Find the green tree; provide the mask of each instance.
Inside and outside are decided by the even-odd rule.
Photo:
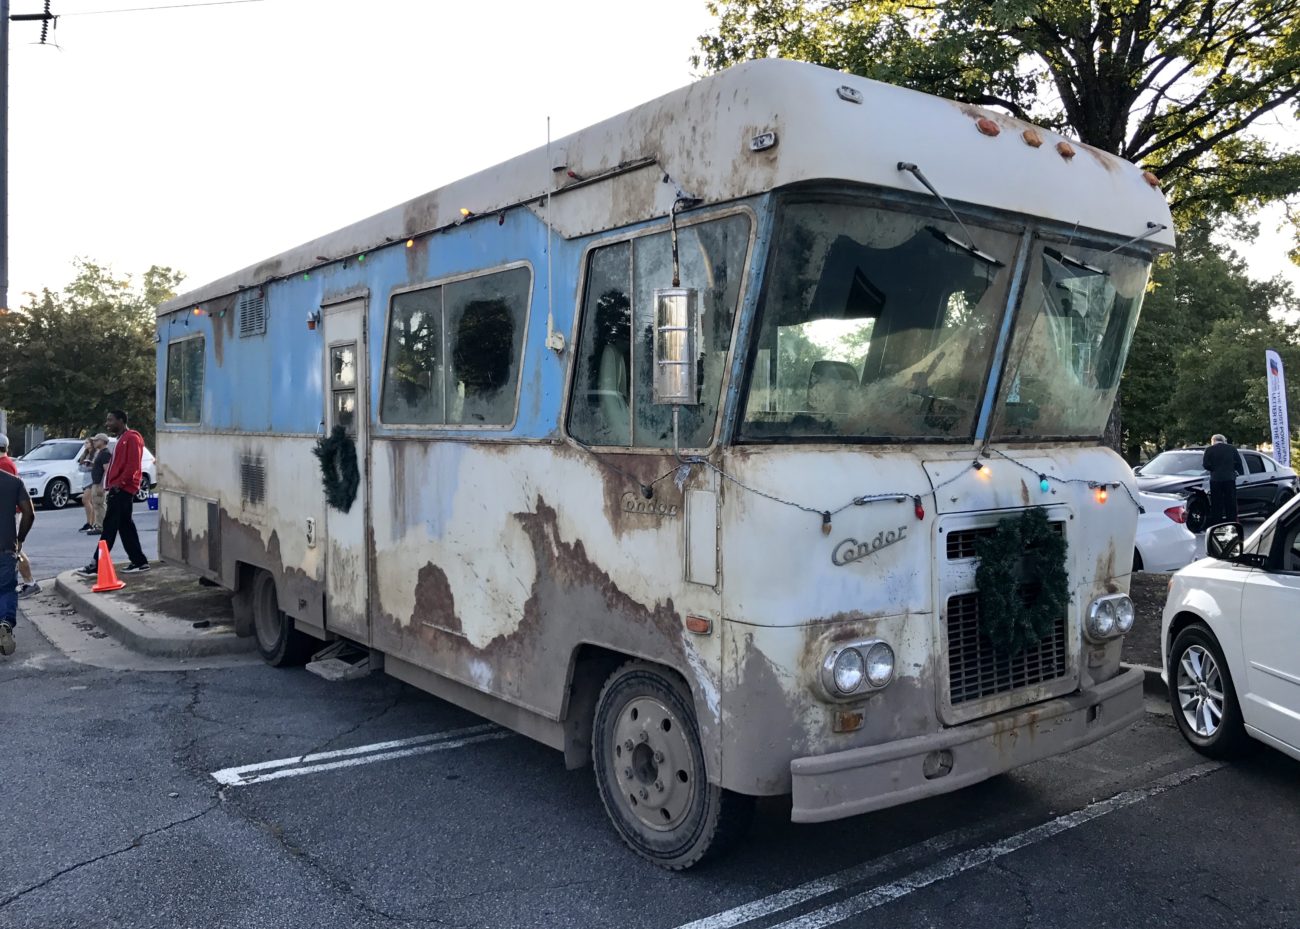
[[[1215,431],[1231,434],[1235,440],[1251,444],[1269,440],[1264,373],[1264,349],[1276,349],[1293,375],[1290,379],[1291,409],[1300,399],[1300,341],[1295,328],[1277,320],[1295,307],[1294,291],[1282,280],[1261,281],[1251,279],[1240,256],[1213,243],[1206,227],[1198,225],[1184,231],[1177,254],[1164,257],[1155,270],[1152,290],[1147,296],[1121,385],[1125,400],[1125,452],[1134,461],[1142,448],[1159,449],[1190,443],[1203,443]]]
[[[128,412],[133,427],[140,430],[149,444],[154,442],[156,359],[154,338],[156,306],[171,297],[184,275],[165,267],[152,266],[136,284],[129,276],[115,276],[110,269],[80,258],[75,279],[58,294],[44,288],[40,295],[28,294],[23,308],[0,317],[0,343],[6,347],[6,363],[0,377],[3,404],[15,420],[44,427],[49,435],[76,436],[100,431],[107,409],[120,408]]]
[[[1002,108],[1013,115],[1075,135],[1082,142],[1147,166],[1161,178],[1178,219],[1226,215],[1278,200],[1295,201],[1300,190],[1300,150],[1272,145],[1253,131],[1270,114],[1294,113],[1300,96],[1300,0],[716,0],[707,6],[718,18],[716,30],[701,37],[694,64],[713,71],[750,58],[776,56],[800,59],[972,103]]]

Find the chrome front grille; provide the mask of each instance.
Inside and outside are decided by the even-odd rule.
[[[976,592],[949,597],[946,610],[945,627],[948,663],[949,703],[954,706],[1045,683],[1065,676],[1069,670],[1069,651],[1067,645],[1067,616],[1061,615],[1054,624],[1051,633],[1036,645],[1012,656],[996,652],[980,629],[979,598]]]

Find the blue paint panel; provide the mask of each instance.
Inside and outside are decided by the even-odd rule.
[[[560,355],[547,348],[547,226],[525,207],[506,212],[502,223],[496,215],[475,219],[455,228],[418,240],[412,249],[398,241],[366,255],[364,261],[337,262],[309,274],[265,284],[266,334],[240,338],[236,295],[223,300],[226,317],[178,313],[158,319],[160,338],[157,355],[159,428],[178,430],[316,434],[320,429],[324,405],[324,343],[322,330],[308,331],[305,320],[326,298],[368,289],[369,403],[372,436],[406,435],[536,439],[559,436],[564,406],[564,381],[571,354],[585,249],[592,243],[664,223],[662,217],[615,232],[566,241],[558,234],[551,236],[554,326],[570,346]],[[389,428],[377,423],[388,310],[393,292],[523,261],[532,267],[532,304],[526,332],[519,407],[515,425],[508,429],[466,429],[453,427]],[[206,335],[203,417],[200,425],[164,424],[167,343],[197,331]],[[755,301],[760,268],[754,265],[747,303]],[[768,198],[752,201],[761,215]]]

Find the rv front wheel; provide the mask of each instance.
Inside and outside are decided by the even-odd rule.
[[[675,870],[689,868],[708,856],[719,854],[747,830],[753,807],[753,800],[708,783],[698,727],[689,690],[680,679],[648,663],[633,661],[621,666],[608,678],[597,703],[593,729],[592,754],[598,790],[606,810],[620,836],[637,854],[659,866]]]
[[[293,619],[279,609],[275,581],[272,575],[266,571],[258,571],[253,581],[252,595],[253,629],[258,651],[268,664],[277,667],[301,664],[309,657],[313,649],[314,640],[293,628]]]

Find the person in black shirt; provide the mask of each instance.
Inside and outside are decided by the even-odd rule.
[[[1210,514],[1209,525],[1238,521],[1236,494],[1236,475],[1244,473],[1240,455],[1236,447],[1230,444],[1222,434],[1215,434],[1211,440],[1211,445],[1204,451],[1202,467],[1209,472],[1210,502]]]
[[[11,656],[16,648],[12,631],[17,623],[17,567],[22,545],[34,522],[34,511],[24,481],[4,471],[0,471],[0,656]],[[14,512],[21,513],[20,523],[15,525]]]

